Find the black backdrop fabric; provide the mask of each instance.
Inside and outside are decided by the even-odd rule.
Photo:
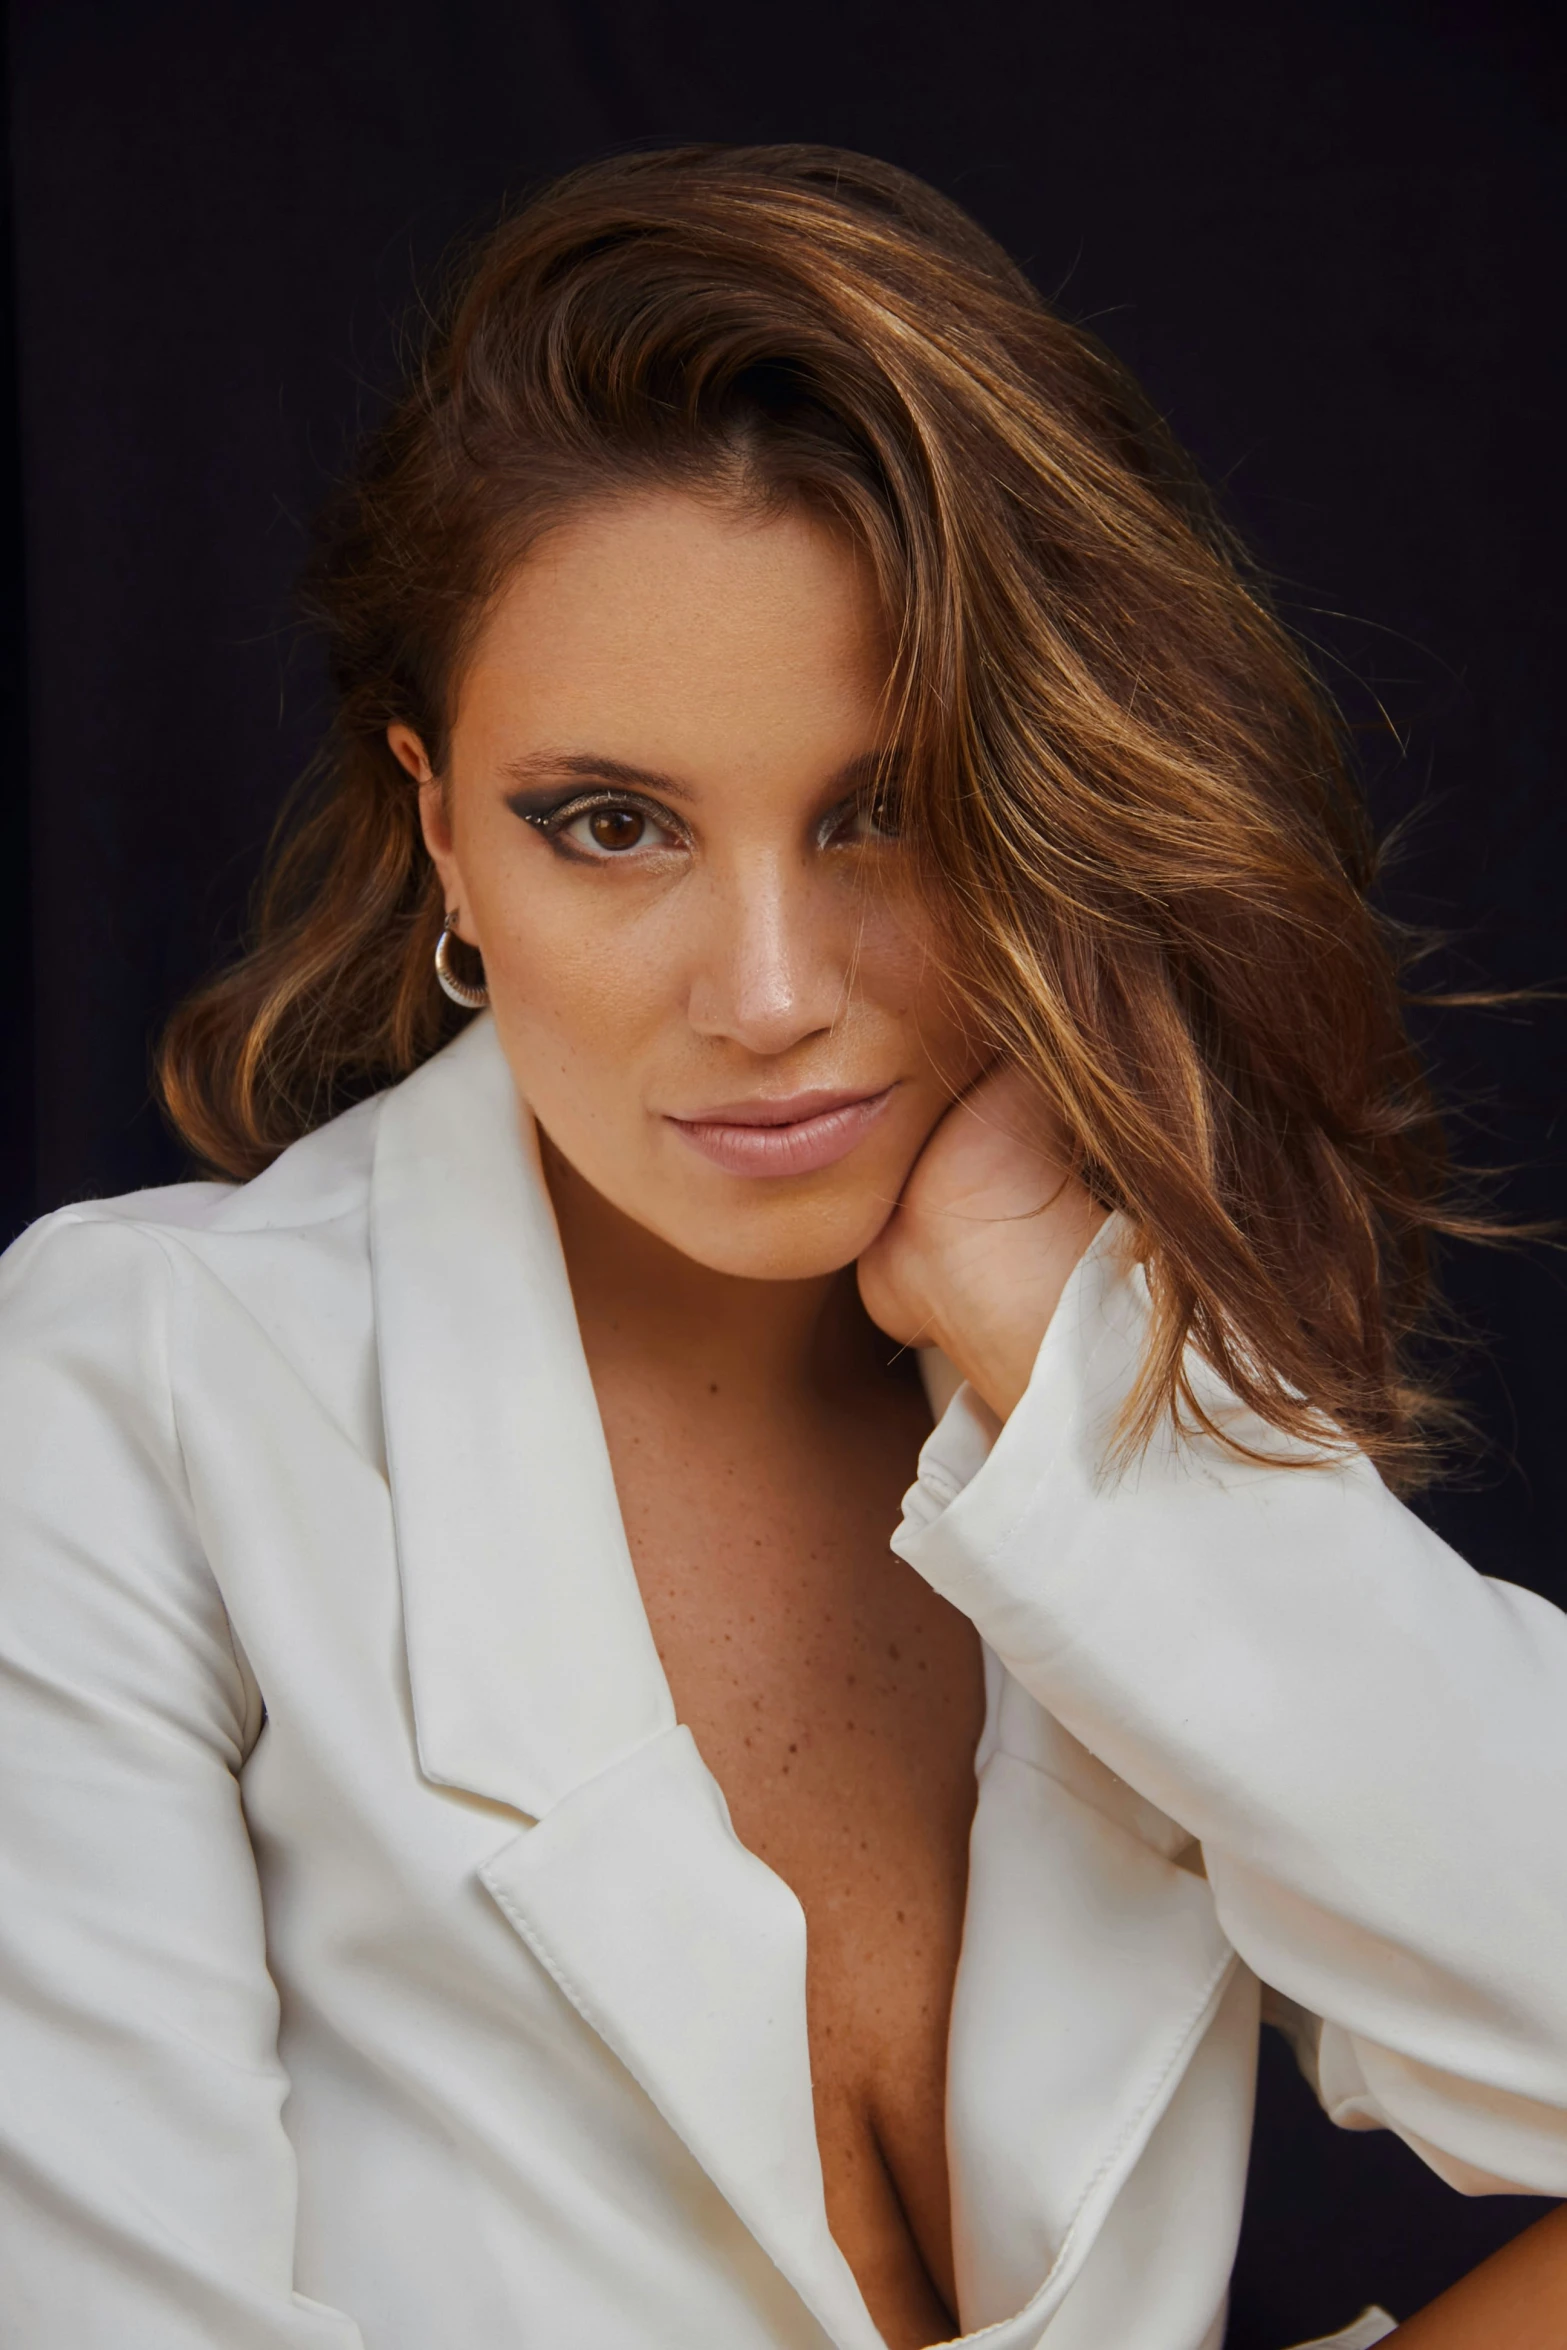
[[[24,496],[26,657],[4,674],[22,693],[5,760],[6,1229],[59,1202],[178,1178],[182,1164],[148,1099],[148,1042],[176,997],[234,941],[270,823],[322,720],[320,671],[289,606],[309,513],[393,378],[413,302],[450,241],[556,170],[627,144],[685,138],[826,140],[890,156],[956,196],[1135,367],[1225,494],[1350,708],[1383,827],[1412,822],[1385,887],[1392,912],[1452,934],[1434,976],[1529,987],[1563,978],[1562,471],[1564,188],[1561,86],[1546,7],[1195,5],[813,0],[765,11],[713,0],[267,0],[32,1],[13,14],[11,60],[20,454],[0,497]],[[1332,2131],[1269,2036],[1230,2350],[1277,2350],[1379,2298],[1402,2315],[1539,2211],[1524,2198],[1458,2199],[1394,2141]],[[1564,1599],[1563,1274],[1539,1249],[1508,1256],[1454,1251],[1447,1286],[1474,1333],[1456,1378],[1489,1443],[1477,1472],[1422,1506],[1476,1564]],[[1467,1154],[1511,1167],[1500,1198],[1515,1215],[1561,1210],[1567,1014],[1546,1002],[1506,1014],[1426,1014],[1421,1033]]]

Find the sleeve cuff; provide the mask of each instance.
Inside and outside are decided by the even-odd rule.
[[[1026,1392],[1004,1425],[969,1384],[961,1385],[921,1451],[916,1482],[903,1499],[903,1518],[891,1546],[939,1588],[950,1591],[954,1577],[962,1581],[975,1564],[1001,1551],[1049,1478],[1064,1472],[1078,1488],[1091,1491],[1099,1482],[1114,1423],[1136,1376],[1150,1310],[1142,1268],[1128,1262],[1126,1220],[1117,1214],[1108,1219],[1075,1267],[1042,1341]]]

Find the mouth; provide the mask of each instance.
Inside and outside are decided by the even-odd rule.
[[[890,1102],[893,1085],[870,1093],[814,1091],[785,1097],[759,1097],[715,1106],[694,1117],[668,1117],[668,1122],[693,1149],[730,1174],[759,1177],[797,1176],[817,1172],[838,1163],[856,1147]]]

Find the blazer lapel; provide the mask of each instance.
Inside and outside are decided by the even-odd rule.
[[[581,1782],[673,1724],[673,1707],[640,1599],[531,1121],[523,1115],[491,1022],[482,1019],[388,1096],[381,1114],[372,1180],[371,1234],[380,1376],[420,1763],[428,1779],[473,1790],[536,1818]]]
[[[995,2350],[1042,2343],[1110,2208],[1181,2078],[1238,1962],[1220,1927],[1207,1883],[1172,1857],[1190,1839],[1137,1797],[1005,1676],[995,1746],[984,1764],[972,1841],[968,1904],[949,2046],[947,2131],[960,2302],[967,2329],[996,2326]]]
[[[877,2350],[881,2339],[827,2227],[805,2035],[805,1921],[793,1893],[735,1838],[720,1791],[675,1715],[634,1573],[536,1142],[489,1019],[481,1020],[385,1098],[372,1177],[371,1232],[380,1372],[418,1754],[426,1778],[490,1798],[530,1820],[480,1871],[504,1916],[660,2109],[841,2350]]]
[[[671,1730],[564,1799],[537,1827],[513,1840],[481,1872],[502,1909],[569,1998],[632,2072],[841,2350],[883,2350],[880,2336],[827,2224],[813,2110],[805,1999],[805,1918],[792,1891],[736,1839],[721,1792],[703,1763],[688,1729]]]

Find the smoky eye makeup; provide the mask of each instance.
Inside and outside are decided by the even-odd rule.
[[[819,847],[898,841],[901,832],[895,791],[886,787],[855,792],[825,812],[816,827],[816,840]]]
[[[558,855],[578,862],[603,865],[692,846],[690,828],[667,804],[627,783],[609,782],[564,788],[558,780],[511,790],[504,799],[509,811],[544,836]],[[901,835],[897,786],[889,780],[862,785],[835,801],[812,825],[812,837],[819,850],[893,845]]]
[[[623,786],[564,791],[548,786],[507,794],[506,804],[515,815],[542,834],[559,855],[589,864],[611,863],[634,852],[684,845],[685,829],[665,806]]]

